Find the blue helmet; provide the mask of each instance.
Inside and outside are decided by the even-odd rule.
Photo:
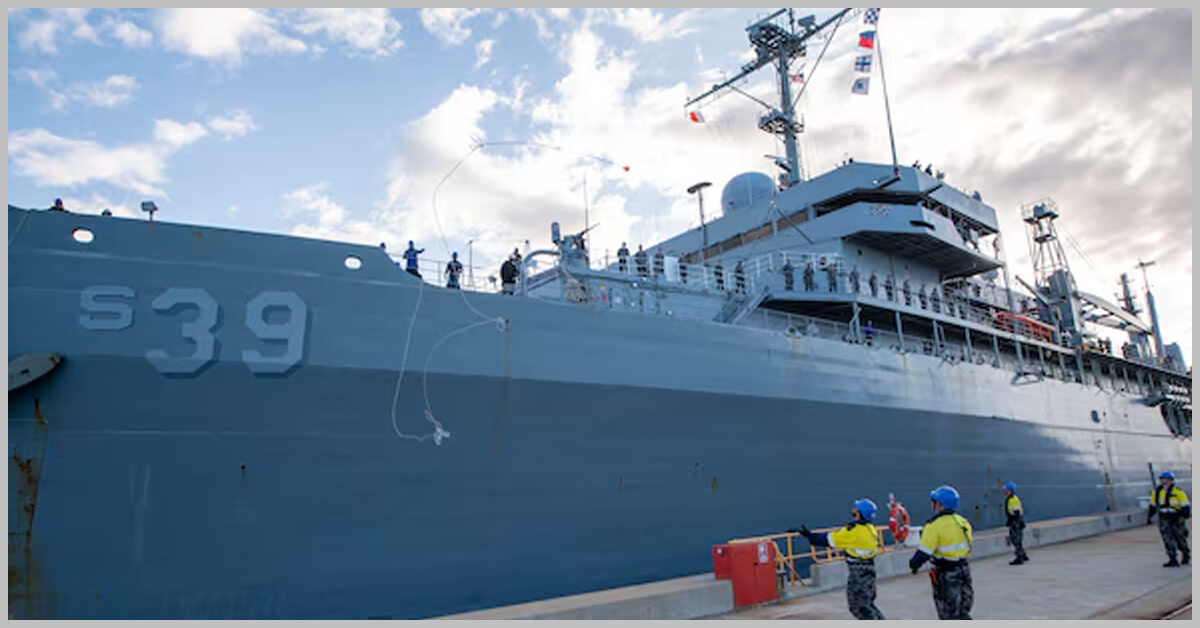
[[[1159,476],[1160,480],[1164,478],[1169,479],[1173,481],[1176,480],[1174,474],[1170,471],[1163,471]]]
[[[456,259],[458,255],[458,253],[457,252],[453,252],[452,255],[453,258]]]
[[[1013,482],[1009,481],[1004,484],[1003,488],[1015,492],[1016,486]]]
[[[959,494],[954,488],[947,485],[942,485],[930,493],[931,500],[940,504],[944,507],[951,510],[956,509],[959,503]]]
[[[863,498],[854,501],[854,507],[862,516],[865,520],[872,520],[877,511],[877,507],[875,503],[869,499]]]

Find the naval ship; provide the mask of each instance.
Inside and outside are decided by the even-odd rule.
[[[953,484],[962,494],[962,511],[978,528],[1001,525],[1002,482],[1016,481],[1033,520],[1137,507],[1161,470],[1173,470],[1183,488],[1191,488],[1191,376],[1179,356],[1163,347],[1150,292],[1148,325],[1127,282],[1120,304],[1078,288],[1054,227],[1064,209],[1045,199],[1020,208],[1035,259],[1032,279],[1020,291],[1011,286],[994,207],[934,173],[895,164],[849,163],[808,178],[800,171],[795,138],[801,130],[788,89],[788,66],[829,23],[793,19],[790,11],[756,21],[746,30],[758,56],[742,70],[776,69],[782,98],[758,123],[787,147],[777,179],[758,172],[735,177],[722,190],[720,216],[650,247],[645,257],[594,265],[583,234],[551,229],[551,243],[525,256],[515,294],[445,289],[402,271],[378,247],[156,221],[149,201],[149,221],[9,207],[9,616],[15,618],[422,618],[705,572],[711,545],[736,537],[843,521],[851,498],[893,495],[917,509],[936,485]],[[1096,331],[1100,325],[1129,335],[1116,351]]]

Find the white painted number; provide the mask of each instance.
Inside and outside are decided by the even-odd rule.
[[[215,339],[212,333],[218,322],[219,312],[218,305],[208,293],[202,289],[172,287],[153,301],[151,305],[156,312],[167,313],[180,305],[190,305],[196,307],[198,311],[196,318],[181,325],[182,336],[194,343],[195,349],[191,355],[178,357],[170,355],[162,349],[154,349],[146,351],[146,358],[161,372],[168,374],[189,374],[194,373],[215,359]]]
[[[258,374],[276,374],[285,373],[298,363],[303,356],[307,319],[307,309],[303,301],[294,292],[276,291],[267,291],[258,295],[247,304],[245,324],[261,341],[286,341],[285,350],[279,355],[265,355],[257,350],[242,350],[242,359],[252,372]],[[287,321],[282,323],[267,323],[267,313],[273,309],[286,309],[288,313]]]
[[[245,326],[266,345],[260,349],[245,349],[241,351],[242,360],[253,374],[275,375],[287,373],[303,360],[307,331],[307,306],[296,293],[288,291],[265,291],[252,298],[246,306]],[[215,360],[218,346],[214,333],[220,321],[220,306],[207,291],[197,288],[171,287],[152,301],[151,306],[154,311],[166,315],[173,315],[184,309],[196,309],[194,317],[180,323],[180,335],[195,347],[190,355],[174,356],[162,348],[146,350],[145,358],[162,373],[173,375],[193,375]],[[122,330],[133,326],[134,308],[129,302],[137,296],[131,287],[113,285],[100,285],[83,288],[80,297],[80,305],[83,312],[78,319],[81,326],[90,330]],[[280,310],[286,310],[286,320],[279,322]]]
[[[79,321],[82,327],[92,330],[119,330],[131,327],[133,320],[133,308],[125,303],[111,302],[112,299],[133,299],[135,293],[130,287],[111,285],[102,285],[86,287],[81,293],[80,300],[81,307],[86,313],[79,316]],[[97,301],[102,298],[108,299],[108,302]]]

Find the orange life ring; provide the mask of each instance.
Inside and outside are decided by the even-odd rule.
[[[909,534],[910,518],[905,508],[899,502],[893,502],[891,506],[889,520],[889,528],[893,536],[897,542],[903,542]]]

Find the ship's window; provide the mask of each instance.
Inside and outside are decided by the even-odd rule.
[[[94,234],[89,230],[81,228],[77,228],[72,233],[74,240],[80,243],[86,244],[91,243],[94,239]]]
[[[361,268],[362,264],[362,260],[355,256],[347,256],[344,261],[346,268],[353,270],[357,270]]]
[[[1094,410],[1092,411],[1091,412],[1091,418],[1094,423],[1100,423],[1100,417],[1098,411]]]

